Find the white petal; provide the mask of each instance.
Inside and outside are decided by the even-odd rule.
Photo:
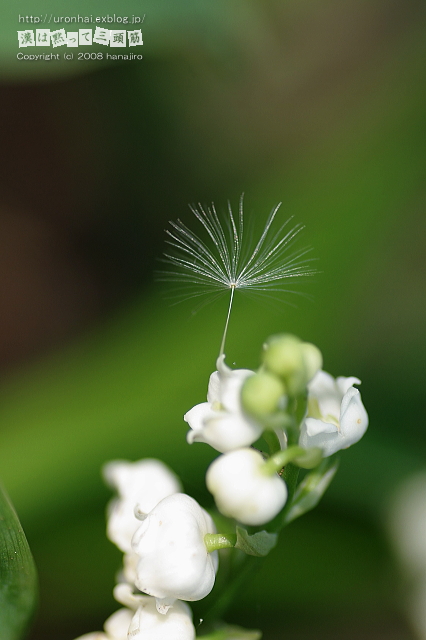
[[[308,385],[309,393],[316,397],[318,396],[330,394],[335,392],[335,381],[333,377],[328,373],[322,370],[319,370]]]
[[[208,402],[197,404],[184,415],[184,420],[188,423],[192,430],[187,435],[187,440],[189,444],[196,442],[205,442],[205,441],[202,435],[206,419],[213,418],[217,415],[218,412],[213,410],[211,406]]]
[[[131,539],[139,524],[135,516],[134,511],[136,504],[143,512],[149,512],[160,500],[169,495],[179,492],[182,488],[178,479],[166,465],[159,460],[151,459],[146,459],[134,463],[123,461],[116,461],[108,463],[104,468],[104,476],[108,483],[118,491],[119,497],[112,500],[108,506],[107,534],[110,540],[116,544],[124,553],[131,553]]]
[[[345,448],[359,441],[366,431],[368,424],[368,416],[361,399],[361,395],[359,391],[351,386],[344,396],[342,400],[340,420],[341,432],[345,440]]]
[[[131,585],[135,583],[136,575],[136,570],[137,564],[139,560],[138,556],[132,551],[125,553],[123,557],[123,561],[122,580],[124,580]]]
[[[247,369],[231,369],[225,365],[224,360],[225,356],[221,355],[217,360],[219,383],[217,390],[218,400],[225,410],[232,413],[237,413],[241,412],[241,389],[244,382],[247,378],[255,373]]]
[[[258,439],[262,432],[262,428],[258,425],[242,415],[234,414],[219,414],[219,417],[212,418],[207,421],[203,430],[203,440],[220,452],[227,452],[242,447],[250,445]]]
[[[335,424],[326,422],[322,420],[311,418],[306,418],[305,421],[307,435],[310,437],[314,437],[326,433],[335,433],[339,430]]]
[[[233,375],[228,376],[223,382],[221,386],[220,395],[221,404],[226,411],[233,413],[239,413],[242,411],[241,402],[241,390],[244,383],[247,378],[253,376],[254,372],[249,370],[242,369],[233,371]]]
[[[244,413],[241,406],[241,389],[246,378],[254,374],[252,370],[242,369],[233,370],[226,366],[223,355],[217,359],[218,370],[210,376],[208,395],[208,402],[199,404],[186,413],[184,417],[192,429],[187,435],[187,443],[203,442],[208,444],[220,452],[224,452],[250,445],[258,439],[262,432],[262,428],[251,418]]]
[[[336,383],[339,390],[342,396],[355,384],[361,384],[361,381],[356,377],[351,376],[353,377],[339,377],[336,379]]]
[[[188,606],[184,602],[176,601],[174,605],[166,615],[159,614],[156,609],[154,600],[150,598],[150,602],[142,605],[135,614],[131,622],[129,630],[129,637],[133,640],[195,640],[195,629],[192,622],[192,615]]]
[[[208,489],[214,496],[218,509],[225,515],[248,525],[260,525],[270,521],[284,506],[287,496],[287,487],[277,474],[270,476],[263,474],[260,470],[264,463],[262,456],[256,451],[247,448],[234,451],[221,456],[212,463],[207,471],[206,482]]]
[[[157,613],[164,615],[168,613],[169,609],[173,608],[176,602],[177,601],[175,597],[169,596],[167,597],[159,598],[155,598],[156,608]]]
[[[184,417],[192,429],[187,435],[187,441],[191,444],[194,442],[203,442],[208,444],[220,452],[224,452],[250,445],[258,439],[262,432],[262,428],[255,422],[241,413],[230,413],[223,411],[213,411],[208,403],[202,403],[201,405],[197,405],[187,413]]]
[[[312,418],[306,418],[301,428],[299,443],[303,448],[317,447],[321,448],[325,457],[329,456],[342,449],[346,448],[360,440],[367,428],[368,424],[368,417],[365,409],[362,403],[360,394],[358,390],[351,386],[342,398],[338,414],[339,418],[339,428],[325,421]],[[341,378],[340,383],[341,387],[346,386],[348,381],[359,381],[355,378]],[[322,411],[324,404],[320,399],[319,403]],[[329,387],[326,388],[328,393]]]
[[[331,375],[323,371],[319,371],[308,386],[309,397],[317,400],[320,412],[322,416],[332,415],[337,421],[340,411],[340,407],[342,396],[343,395],[338,388],[334,379]]]
[[[110,616],[105,623],[104,627],[108,637],[108,640],[127,640],[127,636],[134,612],[127,609],[120,609]]]
[[[142,591],[160,599],[168,598],[186,600],[198,600],[204,598],[211,590],[214,583],[218,560],[216,552],[209,554],[204,543],[204,536],[208,533],[214,533],[215,529],[212,519],[192,498],[184,494],[174,494],[161,501],[147,516],[135,534],[133,540],[133,548],[140,558],[137,568],[136,586]]]
[[[216,371],[211,374],[209,381],[207,397],[207,401],[211,404],[220,402],[220,387],[221,383],[219,371]]]
[[[149,511],[163,498],[173,493],[181,490],[181,484],[177,477],[162,461],[148,458],[136,462],[114,461],[105,465],[103,470],[105,479],[112,487],[117,489],[119,497],[125,500],[138,502],[142,507],[144,511]]]
[[[129,584],[125,583],[118,583],[114,588],[113,593],[114,597],[118,602],[131,609],[136,610],[145,600],[149,599],[149,596],[142,595],[138,593],[136,594],[132,593],[134,588]]]
[[[299,445],[306,448],[318,447],[322,449],[324,457],[330,456],[343,446],[343,438],[335,425],[307,417],[301,427],[301,431],[299,441]]]

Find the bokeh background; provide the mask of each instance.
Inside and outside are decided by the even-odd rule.
[[[281,200],[280,216],[307,225],[303,242],[313,246],[320,273],[307,290],[315,300],[272,306],[237,295],[228,338],[227,359],[239,367],[257,368],[262,343],[269,334],[287,330],[320,346],[326,369],[335,375],[356,375],[362,379],[362,395],[371,419],[365,440],[345,453],[337,476],[318,510],[291,525],[261,570],[228,613],[227,621],[264,629],[264,638],[409,640],[415,637],[403,613],[403,585],[386,531],[387,505],[401,480],[426,466],[426,439],[424,425],[425,296],[426,4],[421,0],[286,0],[156,0],[96,3],[23,0],[1,8],[0,85],[1,142],[0,207],[0,475],[18,511],[38,566],[42,603],[30,640],[67,640],[99,628],[116,607],[111,593],[121,556],[104,537],[104,509],[110,495],[100,479],[101,464],[114,458],[162,457],[182,478],[186,491],[208,506],[202,471],[215,454],[205,445],[186,446],[183,413],[205,397],[208,377],[214,367],[227,304],[225,298],[194,313],[193,301],[170,307],[152,276],[163,250],[166,221],[179,217],[193,225],[187,203],[214,201],[221,211],[245,194],[245,211],[261,227],[271,208]],[[142,62],[17,62],[17,30],[36,26],[19,24],[18,15],[144,15]],[[203,602],[194,607],[196,621],[203,616]]]

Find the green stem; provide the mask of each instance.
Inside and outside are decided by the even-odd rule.
[[[263,465],[262,470],[265,474],[270,475],[279,471],[289,463],[293,460],[304,455],[306,451],[300,447],[296,446],[292,446],[284,450],[281,450],[273,454]]]
[[[262,436],[268,446],[270,455],[273,455],[281,450],[280,443],[277,435],[274,431],[266,428],[262,435]]]
[[[297,426],[300,426],[306,414],[307,408],[307,392],[303,393],[305,394],[301,394],[296,398],[296,402],[294,414]]]
[[[244,564],[240,565],[235,575],[229,580],[227,585],[220,595],[207,612],[204,617],[205,623],[210,623],[222,619],[224,614],[231,604],[237,592],[247,584],[250,574],[254,571],[259,569],[261,565],[260,561],[261,558],[247,555],[244,559]]]
[[[299,432],[299,425],[305,414],[306,408],[306,396],[291,399],[287,410],[291,421],[287,429],[287,438],[288,448],[282,451],[275,431],[264,430],[263,437],[270,450],[270,457],[264,464],[262,468],[266,473],[272,474],[284,468],[283,475],[288,491],[288,498],[286,507],[268,526],[268,530],[278,532],[285,526],[284,514],[291,505],[297,486],[300,468],[291,463],[299,458],[311,460],[312,453],[307,456],[307,452],[298,446]],[[246,585],[252,573],[261,567],[261,558],[247,555],[244,559],[232,553],[232,557],[239,563],[233,569],[224,589],[205,614],[204,619],[207,624],[223,618],[224,614],[231,604],[238,591]],[[232,534],[209,534],[205,536],[206,547],[210,550],[233,547],[237,538]],[[221,355],[223,352],[234,291],[232,288],[228,315],[221,347]]]
[[[216,550],[234,547],[236,543],[237,539],[236,534],[232,534],[206,534],[204,537],[204,542],[208,552],[210,553]]]
[[[298,467],[292,464],[288,464],[284,470],[283,477],[286,483],[288,491],[287,505],[291,504],[295,491],[297,487],[297,483],[300,470]]]

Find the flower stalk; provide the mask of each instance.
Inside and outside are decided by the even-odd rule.
[[[228,548],[232,548],[236,545],[237,538],[236,534],[206,534],[204,537],[204,542],[208,552],[210,553],[217,550]]]

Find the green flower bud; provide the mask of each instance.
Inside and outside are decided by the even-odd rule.
[[[322,366],[322,355],[318,348],[312,344],[303,342],[295,336],[288,334],[281,334],[271,338],[266,345],[263,357],[264,365],[267,370],[284,380],[289,395],[296,396],[304,392],[308,383]]]
[[[263,356],[263,360],[266,368],[272,373],[278,376],[286,379],[295,372],[300,370],[304,366],[303,361],[303,354],[301,348],[301,340],[290,334],[282,334],[271,337],[265,346],[265,350]]]
[[[304,342],[301,345],[305,367],[306,372],[307,382],[311,380],[320,369],[322,369],[323,361],[322,355],[320,351],[316,346],[311,343]]]
[[[279,401],[285,393],[285,388],[283,382],[276,376],[270,373],[262,371],[247,378],[243,384],[241,397],[244,410],[256,416],[274,413],[279,407]]]

